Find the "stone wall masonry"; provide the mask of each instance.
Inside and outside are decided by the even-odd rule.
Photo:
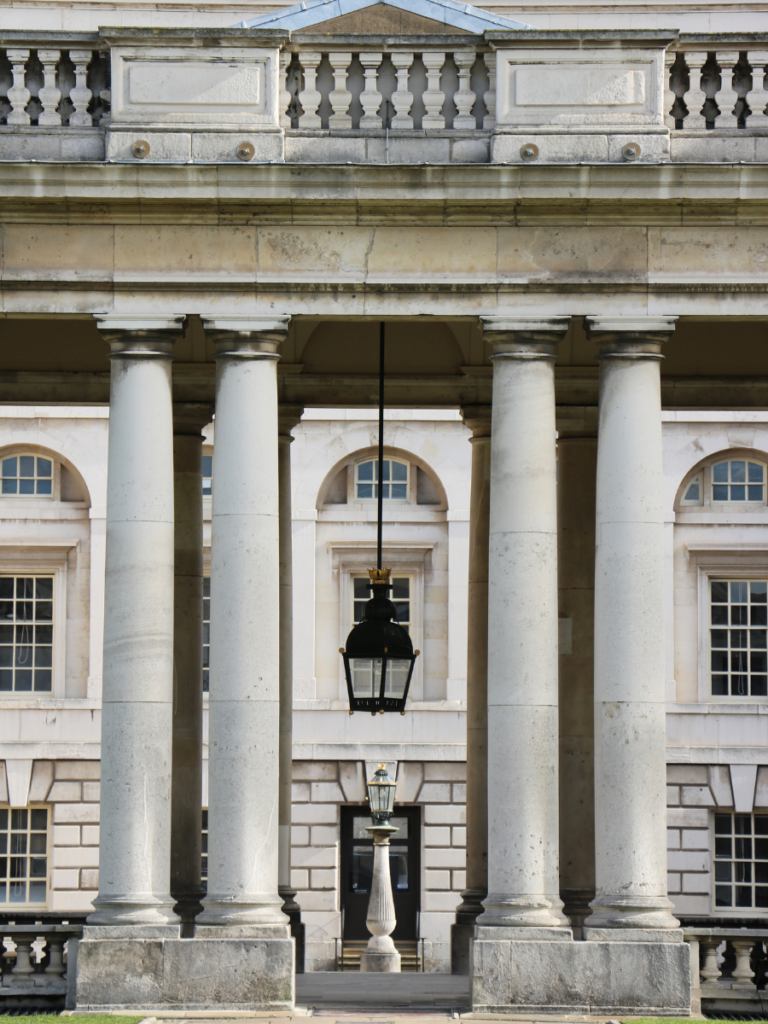
[[[100,763],[96,761],[61,760],[53,763],[53,781],[45,801],[52,807],[49,909],[56,912],[87,913],[98,891],[99,839],[99,791]]]
[[[341,920],[339,864],[340,856],[340,804],[360,804],[365,797],[365,765],[361,762],[333,761],[295,761],[293,766],[291,876],[306,929],[305,970],[314,972],[336,969],[337,939],[341,939]],[[450,928],[466,882],[465,862],[466,830],[465,824],[466,772],[464,763],[402,762],[398,765],[396,802],[422,805],[422,840],[420,936],[423,940],[426,971],[450,972]]]

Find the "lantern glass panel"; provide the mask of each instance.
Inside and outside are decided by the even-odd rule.
[[[405,693],[412,662],[410,659],[393,659],[388,661],[387,677],[386,675],[384,696],[396,699],[402,699]]]
[[[360,658],[350,658],[350,666],[353,694],[355,698],[372,698],[379,696],[381,683],[382,659]]]

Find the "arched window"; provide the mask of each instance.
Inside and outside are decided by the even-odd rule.
[[[765,465],[760,462],[744,459],[732,459],[715,463],[712,467],[712,503],[765,503]]]
[[[51,459],[34,454],[21,453],[5,457],[0,464],[0,477],[2,481],[1,492],[3,497],[53,497],[53,463]]]
[[[382,495],[384,501],[408,501],[409,472],[409,463],[403,460],[389,458],[383,460],[381,477]],[[378,464],[378,459],[368,459],[356,464],[355,471],[355,492],[356,500],[377,500],[379,479]]]

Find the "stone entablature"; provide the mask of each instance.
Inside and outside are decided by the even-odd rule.
[[[481,35],[464,33],[379,36],[339,31],[328,34],[258,26],[238,29],[101,29],[99,33],[7,32],[0,35],[0,52],[11,64],[12,82],[1,97],[8,111],[0,121],[0,160],[26,160],[191,163],[411,164],[484,163],[511,164],[744,161],[761,163],[768,157],[765,74],[768,63],[768,38],[758,33],[678,35],[676,31],[489,29]]]

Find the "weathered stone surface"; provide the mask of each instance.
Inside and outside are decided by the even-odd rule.
[[[513,941],[505,940],[475,940],[472,951],[471,1004],[474,1012],[515,1012],[525,1010],[567,1012],[688,1015],[690,1011],[690,951],[686,943]]]
[[[218,1009],[290,1009],[294,1001],[294,943],[292,938],[156,939],[100,938],[81,941],[78,948],[76,996],[78,1009],[97,1009],[202,1008],[214,1006]]]

